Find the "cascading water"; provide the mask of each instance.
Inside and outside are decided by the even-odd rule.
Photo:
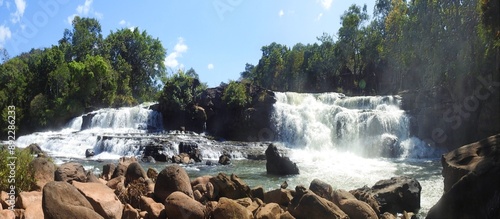
[[[348,97],[343,94],[336,93],[302,94],[289,92],[285,93],[277,92],[273,123],[280,140],[294,148],[304,148],[312,150],[328,150],[333,149],[341,151],[349,151],[359,155],[371,157],[412,157],[433,156],[435,151],[417,138],[410,137],[409,126],[410,119],[400,107],[401,100],[398,96]]]

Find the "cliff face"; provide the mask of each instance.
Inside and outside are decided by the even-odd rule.
[[[482,76],[475,78],[465,78],[459,85],[435,87],[434,89],[422,91],[408,91],[400,93],[403,100],[402,108],[412,116],[412,134],[429,143],[438,147],[444,147],[449,150],[452,150],[466,144],[474,142],[500,132],[500,82],[488,77]]]

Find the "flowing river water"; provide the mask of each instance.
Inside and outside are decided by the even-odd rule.
[[[204,175],[214,175],[219,172],[234,173],[246,181],[249,186],[263,186],[265,190],[277,189],[285,179],[292,189],[297,185],[301,184],[307,187],[313,179],[318,178],[330,184],[335,188],[349,190],[372,185],[381,180],[396,176],[406,175],[416,178],[422,186],[420,217],[425,216],[428,210],[437,202],[443,191],[443,180],[441,172],[440,156],[443,152],[429,146],[417,138],[410,135],[409,127],[410,117],[400,108],[401,100],[398,96],[372,96],[350,97],[337,93],[306,94],[277,92],[272,120],[275,143],[288,153],[292,161],[296,162],[300,170],[300,175],[292,176],[274,176],[266,174],[265,161],[244,159],[253,151],[263,152],[266,148],[260,143],[222,142],[211,140],[202,134],[163,131],[162,115],[148,108],[149,104],[117,109],[102,109],[91,113],[93,117],[85,130],[81,130],[85,115],[75,118],[62,130],[35,133],[17,138],[18,147],[25,147],[32,143],[37,143],[59,163],[75,160],[84,164],[85,168],[100,174],[103,163],[114,162],[121,156],[140,156],[143,145],[147,145],[154,139],[164,139],[168,144],[163,152],[169,156],[176,154],[178,144],[183,141],[190,141],[198,143],[204,159],[216,161],[222,153],[229,152],[233,159],[230,166],[207,165],[203,163],[184,166],[191,178]],[[166,163],[142,163],[145,168],[152,167],[161,172]],[[88,148],[96,151],[96,156],[86,159],[85,152]],[[155,133],[145,131],[155,129]]]

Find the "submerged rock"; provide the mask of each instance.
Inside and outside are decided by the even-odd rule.
[[[427,218],[500,218],[500,134],[499,134],[462,147],[443,155],[442,159],[445,190],[446,191],[437,203],[432,207],[428,213]]]
[[[266,170],[268,174],[282,175],[299,174],[299,170],[296,164],[291,161],[288,157],[282,157],[279,152],[277,148],[274,144],[270,144],[266,150],[265,152],[267,161],[266,164]]]

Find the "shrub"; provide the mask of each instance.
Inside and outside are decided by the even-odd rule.
[[[245,84],[238,82],[234,81],[230,81],[224,92],[224,94],[222,98],[224,102],[228,105],[229,108],[242,108],[246,106],[250,103],[250,96],[247,91]]]
[[[16,194],[18,194],[22,191],[30,191],[35,182],[32,172],[29,168],[29,165],[34,158],[28,150],[24,150],[17,148],[14,150],[14,154],[12,155],[6,146],[0,147],[0,191],[10,191],[10,186],[14,184],[15,188]],[[14,178],[11,178],[11,166],[8,164],[14,160],[15,157],[15,174]],[[11,180],[15,178],[15,182]]]

